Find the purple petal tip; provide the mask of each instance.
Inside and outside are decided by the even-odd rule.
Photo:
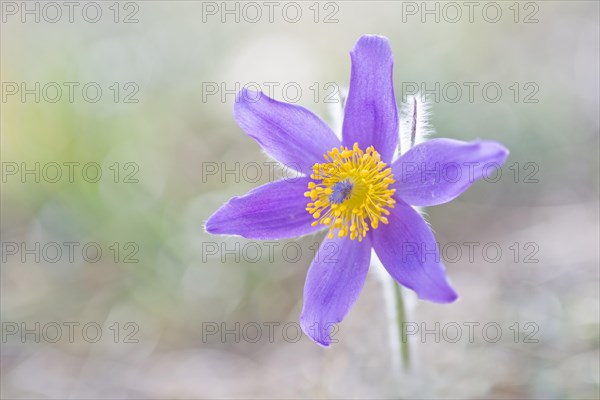
[[[354,54],[360,53],[367,56],[371,53],[374,57],[381,58],[388,58],[393,59],[390,43],[387,37],[382,36],[378,35],[372,35],[370,34],[361,36],[355,45],[351,52],[351,55],[356,55]]]
[[[441,291],[432,296],[428,294],[424,295],[417,293],[419,298],[420,299],[436,303],[443,304],[447,304],[455,302],[459,297],[454,289],[448,285],[443,292]]]
[[[495,141],[477,139],[476,142],[480,147],[487,147],[492,154],[492,150],[496,152],[496,156],[500,163],[504,163],[510,153],[509,149],[500,143]]]

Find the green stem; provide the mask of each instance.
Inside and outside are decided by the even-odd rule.
[[[396,299],[396,303],[398,330],[399,336],[401,357],[403,362],[404,367],[407,371],[410,366],[410,362],[409,345],[405,327],[406,317],[406,313],[401,289],[400,285],[394,281],[393,283],[394,287],[394,291]]]

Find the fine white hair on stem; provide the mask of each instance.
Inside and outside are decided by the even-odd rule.
[[[382,286],[382,294],[384,299],[386,315],[388,319],[388,334],[390,353],[392,357],[392,366],[398,370],[402,363],[400,355],[399,330],[396,317],[397,310],[394,295],[394,286],[396,283],[394,279],[390,279],[390,275],[382,264],[374,250],[372,250],[371,261],[372,271],[374,272],[374,276],[379,280]]]
[[[424,95],[418,94],[407,97],[406,101],[402,103],[399,113],[399,149],[395,156],[397,158],[408,151],[412,147],[425,141],[433,133],[433,129],[429,123],[430,110],[430,106]]]
[[[330,116],[331,124],[332,129],[338,138],[342,141],[342,129],[344,117],[344,113],[346,98],[347,100],[348,89],[343,87],[338,86],[336,91],[331,95],[332,99],[327,102],[329,115]]]
[[[381,284],[382,294],[385,304],[385,312],[389,322],[388,327],[388,332],[389,346],[391,357],[391,363],[393,368],[400,371],[403,363],[400,343],[401,337],[399,322],[397,319],[398,312],[394,286],[398,284],[390,275],[379,259],[373,248],[371,258],[371,270],[373,274]],[[417,299],[416,295],[410,290],[403,290],[402,293],[404,304],[405,319],[403,323],[413,320],[413,311],[416,307]],[[416,342],[417,336],[406,336],[411,349],[410,354],[410,365],[415,361],[416,347]],[[405,374],[411,371],[404,369]]]

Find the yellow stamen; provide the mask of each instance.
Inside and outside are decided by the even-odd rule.
[[[315,181],[308,184],[308,190],[304,195],[310,199],[306,209],[317,221],[313,222],[313,227],[319,224],[329,226],[328,238],[332,239],[335,235],[334,231],[337,230],[337,236],[341,238],[349,235],[351,240],[357,239],[361,241],[366,235],[370,228],[377,229],[380,223],[387,224],[388,220],[385,216],[389,215],[389,208],[393,208],[395,201],[392,197],[396,189],[389,189],[389,185],[395,182],[391,169],[385,163],[381,161],[379,153],[371,146],[363,152],[356,142],[351,150],[346,147],[334,148],[323,157],[327,162],[314,164],[311,178]]]

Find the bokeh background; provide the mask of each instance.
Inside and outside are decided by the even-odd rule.
[[[61,5],[62,18],[42,3],[2,2],[1,50],[2,261],[1,270],[1,393],[3,398],[557,398],[591,399],[599,397],[599,141],[599,3],[594,1],[478,2],[470,20],[468,7],[458,3],[462,16],[442,2],[357,1],[277,3],[270,23],[268,6],[258,1],[261,19],[242,3],[179,1],[96,2],[102,13],[97,23],[94,8],[78,2],[70,22],[67,8]],[[359,300],[336,334],[339,343],[326,350],[297,334],[304,278],[321,235],[278,243],[271,260],[266,245],[238,238],[212,237],[203,231],[204,220],[226,200],[270,180],[270,167],[259,146],[239,129],[231,116],[235,89],[254,82],[280,100],[293,99],[335,126],[336,103],[326,103],[327,96],[348,85],[351,47],[365,32],[388,36],[395,55],[395,88],[399,103],[415,82],[432,90],[440,82],[439,99],[430,99],[435,136],[471,140],[479,137],[500,141],[512,151],[498,182],[480,182],[453,203],[426,210],[440,244],[458,243],[462,256],[447,246],[447,272],[462,298],[451,306],[416,301],[407,290],[408,321],[442,335],[437,343],[434,334],[411,336],[411,369],[402,369],[388,295],[390,286],[372,269]],[[486,322],[502,327],[502,336],[495,341],[494,329],[481,333]],[[503,90],[496,102],[493,88],[484,96],[481,88],[489,82]],[[82,170],[86,163],[98,164],[103,176],[95,183],[95,169]],[[82,247],[92,242],[103,250],[99,257],[90,246],[87,262]],[[53,184],[53,163],[62,165],[62,177]],[[79,163],[70,182],[65,162]],[[39,7],[39,23],[22,9]],[[34,173],[22,175],[22,168],[35,169],[40,162],[39,183]],[[462,337],[453,343],[454,334],[452,324],[462,326]],[[206,335],[216,326],[236,333]],[[465,82],[477,82],[471,102]],[[78,243],[71,261],[65,243]],[[57,242],[63,253],[55,263],[55,248],[47,244]],[[458,101],[452,87],[453,81],[464,90]],[[468,242],[480,243],[469,260]],[[488,255],[481,251],[485,243],[496,243]],[[62,87],[62,98],[54,102],[56,85],[52,83]],[[478,323],[470,341],[467,323]],[[95,86],[103,89],[99,100],[93,103]],[[213,244],[234,251],[213,253]],[[66,81],[76,84],[71,101]],[[254,344],[256,323],[263,334]],[[21,98],[23,84],[34,91]],[[54,344],[57,324],[63,332]],[[425,6],[439,14],[422,14]],[[82,87],[94,83],[85,96]],[[221,176],[223,169],[238,171]],[[73,341],[67,323],[73,324]]]

